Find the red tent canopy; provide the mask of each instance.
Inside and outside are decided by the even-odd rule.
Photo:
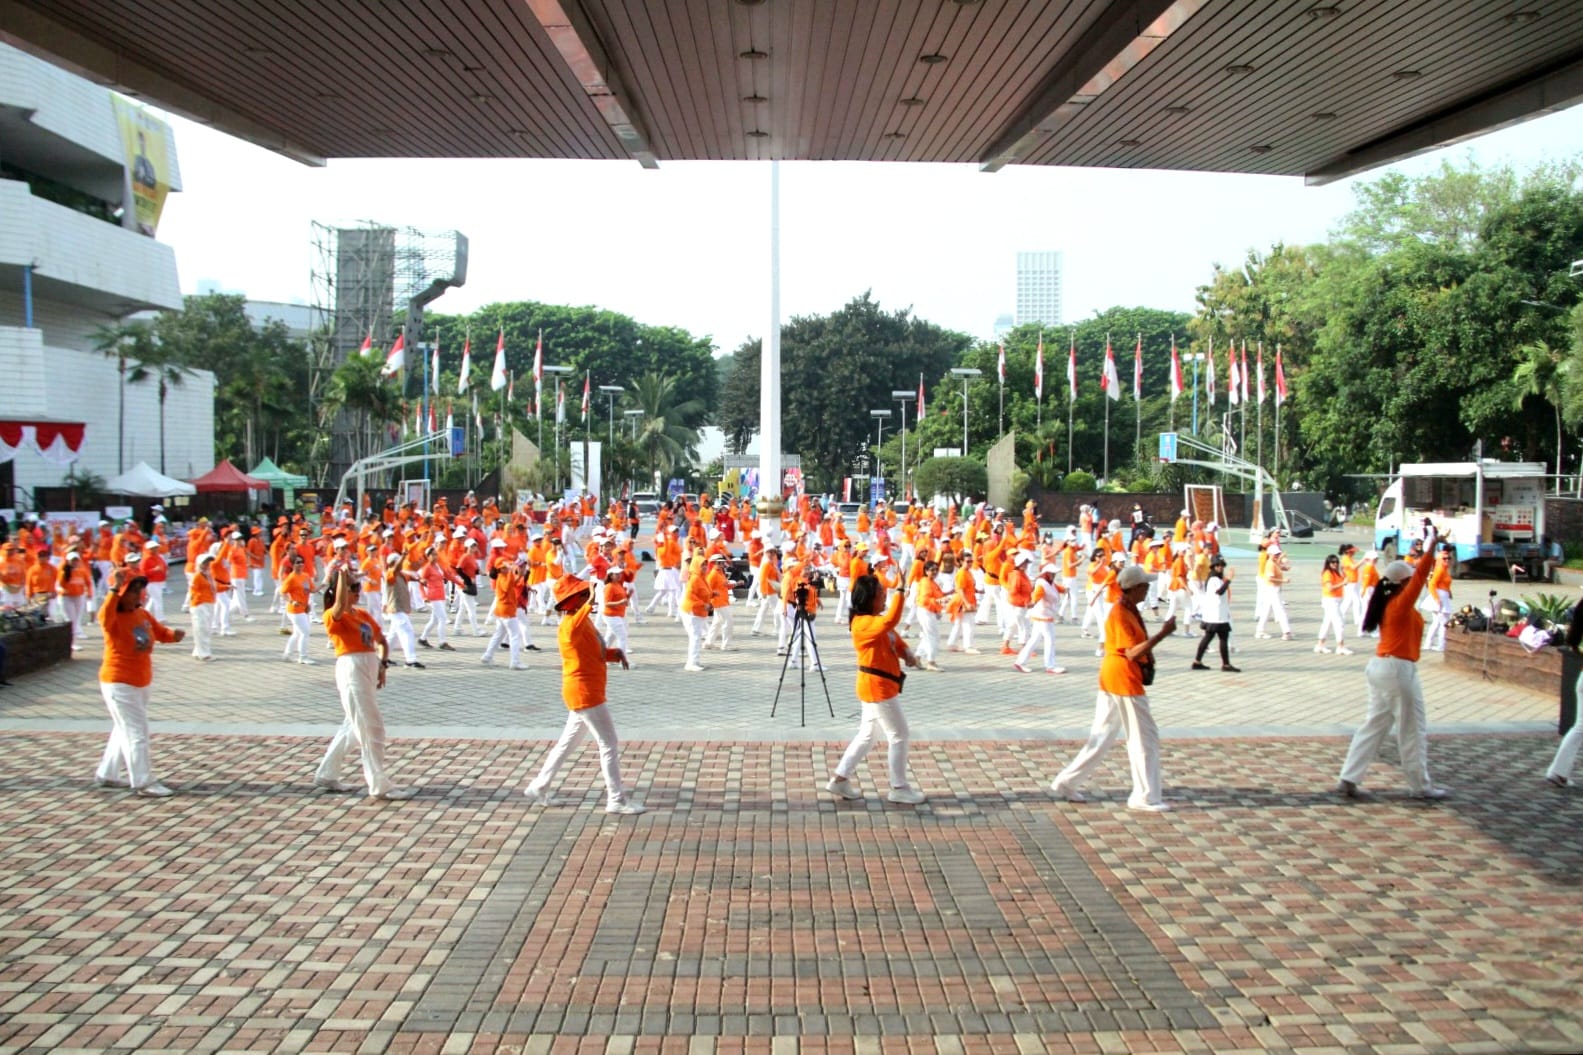
[[[271,486],[269,482],[249,476],[238,469],[228,460],[223,460],[211,471],[191,481],[199,493],[220,492],[236,492],[252,490],[270,490]]]

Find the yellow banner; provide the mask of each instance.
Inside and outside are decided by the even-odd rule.
[[[166,149],[169,138],[169,127],[166,122],[152,115],[143,107],[121,96],[111,94],[126,154],[127,203],[134,215],[137,229],[147,236],[154,237],[169,188],[169,164]]]

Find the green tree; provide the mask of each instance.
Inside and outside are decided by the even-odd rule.
[[[354,356],[350,357],[337,368],[332,376],[324,397],[326,406],[332,413],[345,410],[356,418],[358,430],[357,458],[368,456],[385,446],[386,426],[403,418],[405,407],[394,384],[382,376],[383,362],[376,357]]]
[[[916,494],[925,502],[936,495],[946,495],[957,501],[985,498],[988,486],[987,471],[983,462],[967,457],[930,457],[918,465],[913,477]]]
[[[651,483],[656,490],[663,490],[663,481],[689,465],[697,456],[698,426],[690,423],[701,419],[702,399],[686,396],[678,379],[665,373],[652,371],[637,378],[633,386],[633,397],[637,407],[644,412],[639,422],[636,445],[641,452],[649,475],[646,484]]]
[[[1544,340],[1518,348],[1517,353],[1521,357],[1512,377],[1518,389],[1513,408],[1521,411],[1529,399],[1536,398],[1549,404],[1554,417],[1556,436],[1554,470],[1558,475],[1563,471],[1564,457],[1564,433],[1563,410],[1565,399],[1563,384],[1567,365],[1559,351],[1553,348]]]
[[[118,378],[118,443],[117,474],[125,472],[124,460],[126,424],[125,401],[125,387],[128,380],[128,361],[136,362],[157,357],[158,353],[151,324],[143,319],[98,328],[93,336],[95,350],[117,362]]]
[[[148,351],[152,354],[141,355],[133,361],[125,376],[125,382],[131,384],[144,384],[152,382],[156,385],[159,412],[159,433],[160,473],[166,473],[166,402],[171,388],[182,386],[186,378],[192,374],[192,370],[181,363],[167,346],[158,343]]]

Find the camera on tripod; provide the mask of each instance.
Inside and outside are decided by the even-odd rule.
[[[796,587],[794,593],[794,606],[798,618],[811,619],[812,615],[809,606],[809,602],[811,586],[807,581],[801,581]]]

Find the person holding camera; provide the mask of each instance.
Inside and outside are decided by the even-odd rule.
[[[1355,733],[1340,774],[1337,792],[1347,799],[1364,799],[1360,783],[1392,725],[1396,726],[1401,766],[1411,796],[1432,801],[1448,797],[1449,792],[1432,784],[1427,766],[1427,720],[1417,665],[1424,636],[1424,620],[1416,606],[1434,561],[1422,558],[1414,565],[1395,560],[1384,569],[1381,581],[1370,600],[1363,627],[1365,633],[1379,630],[1379,644],[1366,669],[1369,699],[1366,721]],[[1433,527],[1428,529],[1431,549],[1435,538]]]
[[[1168,812],[1172,807],[1164,801],[1161,785],[1158,731],[1145,690],[1154,678],[1153,648],[1176,630],[1175,618],[1167,618],[1153,636],[1147,634],[1139,607],[1148,593],[1151,575],[1137,564],[1122,568],[1117,578],[1121,598],[1111,608],[1104,627],[1105,654],[1101,662],[1095,714],[1088,741],[1049,786],[1055,795],[1073,803],[1087,801],[1081,790],[1119,737],[1126,735],[1133,787],[1127,802],[1128,809],[1150,812]]]
[[[907,778],[909,729],[898,698],[904,685],[903,663],[916,668],[920,663],[907,647],[897,629],[901,619],[903,597],[900,591],[892,590],[886,605],[886,590],[875,575],[869,574],[854,580],[852,592],[852,613],[849,626],[858,664],[856,691],[863,712],[859,728],[824,788],[841,799],[858,800],[863,796],[851,778],[873,745],[876,727],[884,733],[888,746],[887,763],[890,788],[886,800],[900,804],[919,804],[926,796],[911,786]]]

